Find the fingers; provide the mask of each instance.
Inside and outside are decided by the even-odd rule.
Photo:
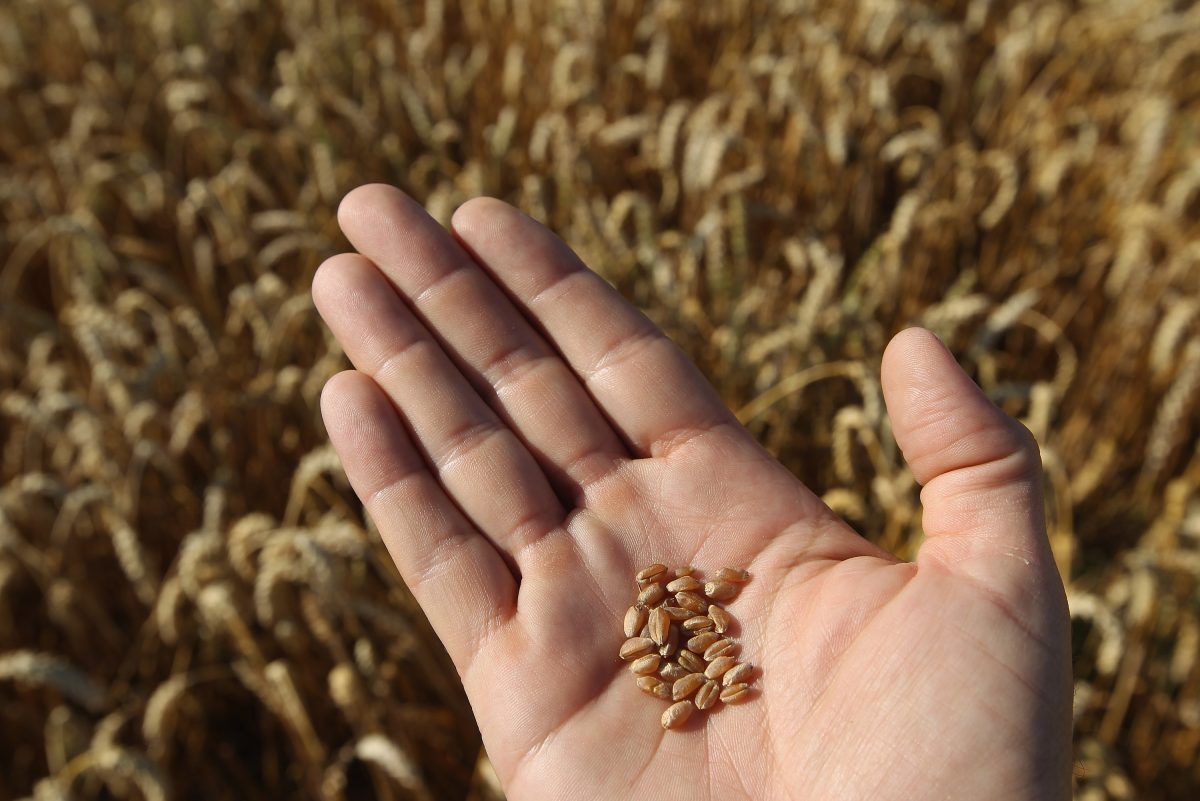
[[[464,204],[453,217],[454,232],[476,259],[514,299],[526,316],[533,319],[583,382],[592,397],[638,455],[662,457],[696,435],[729,425],[741,432],[740,426],[690,360],[650,321],[580,261],[571,250],[542,225],[499,200],[479,198]]]
[[[559,526],[566,513],[540,469],[521,443],[477,394],[372,263],[358,254],[348,254],[325,261],[314,278],[313,295],[316,306],[356,367],[373,378],[397,406],[442,486],[479,530],[516,564],[520,563],[522,550]]]
[[[535,455],[565,495],[577,495],[578,488],[608,471],[616,460],[627,457],[624,446],[566,365],[458,243],[417,204],[393,187],[369,184],[350,193],[338,208],[341,227],[357,250],[372,260],[407,299],[475,387]]]
[[[495,549],[471,527],[440,487],[408,437],[392,405],[380,388],[366,375],[349,370],[331,378],[320,397],[323,420],[352,485],[378,526],[383,540],[402,575],[461,672],[465,672],[484,634],[512,614],[516,596],[516,583]]]
[[[958,365],[952,355],[931,332],[915,328],[898,333],[884,353],[882,369],[883,388],[896,439],[923,490],[923,525],[928,539],[919,554],[985,577],[993,575],[998,567],[1052,563],[1044,522],[1041,467],[1037,444],[1025,428],[994,406]]]

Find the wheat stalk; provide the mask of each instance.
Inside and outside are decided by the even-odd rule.
[[[92,679],[62,658],[48,654],[21,650],[0,654],[0,680],[50,687],[90,711],[97,711],[104,705],[105,692]]]

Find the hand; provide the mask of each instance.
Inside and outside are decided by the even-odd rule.
[[[932,334],[916,328],[897,335],[883,356],[883,387],[896,438],[923,489],[925,541],[914,564],[903,562],[859,537],[752,439],[680,350],[544,227],[497,199],[476,199],[456,211],[451,236],[401,192],[377,184],[352,191],[339,210],[340,225],[359,253],[336,256],[321,266],[313,282],[314,301],[357,369],[331,378],[322,397],[323,418],[355,490],[373,517],[395,562],[457,665],[494,765],[511,801],[559,799],[1067,799],[1070,791],[1070,675],[1067,607],[1044,529],[1038,450],[1029,432],[991,405]],[[699,715],[682,730],[664,732],[658,720],[666,704],[641,693],[617,655],[636,570],[650,564],[747,567],[754,578],[729,608],[740,623],[744,659],[762,667],[755,698]]]

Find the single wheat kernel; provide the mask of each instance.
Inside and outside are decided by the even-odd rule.
[[[665,605],[661,607],[675,622],[684,621],[693,617],[697,614],[691,610],[682,607],[669,605]]]
[[[671,684],[663,682],[653,689],[652,694],[656,697],[668,701],[673,701],[672,697]]]
[[[665,565],[656,563],[644,568],[636,574],[636,580],[640,582],[651,580],[657,580],[658,577],[666,573],[667,569]]]
[[[725,673],[722,679],[724,686],[728,687],[734,684],[746,682],[753,672],[754,668],[752,664],[748,663],[739,663]]]
[[[745,569],[725,567],[717,572],[716,579],[718,581],[732,583],[743,583],[749,580],[749,574]]]
[[[712,680],[708,680],[697,690],[694,702],[697,708],[701,710],[706,710],[712,707],[716,703],[719,698],[720,690],[718,683]]]
[[[697,594],[689,592],[680,592],[675,595],[675,599],[678,605],[697,614],[704,614],[707,610],[708,603]]]
[[[710,662],[721,656],[734,656],[737,650],[737,645],[733,640],[727,639],[722,639],[711,644],[703,653],[703,657],[706,661]]]
[[[686,646],[687,650],[691,651],[698,654],[703,654],[708,647],[719,640],[722,639],[720,635],[714,632],[704,632],[694,636],[687,641]]]
[[[625,615],[624,622],[624,633],[627,638],[638,636],[638,632],[646,625],[648,616],[647,610],[643,607],[637,606],[631,606]]]
[[[636,683],[639,689],[648,694],[654,694],[654,690],[658,687],[664,684],[660,679],[654,676],[643,675],[636,678]]]
[[[706,679],[703,673],[691,673],[674,682],[672,686],[672,696],[674,700],[680,700],[691,695],[705,683]]]
[[[670,624],[666,641],[659,649],[660,656],[669,657],[677,653],[679,646],[680,635],[678,627]]]
[[[679,567],[674,570],[674,574],[676,578],[693,575],[694,571],[694,566],[688,566]]]
[[[629,666],[631,671],[635,674],[646,676],[655,673],[658,669],[660,664],[661,658],[657,653],[651,653],[634,660]]]
[[[660,647],[666,643],[671,626],[671,620],[669,616],[662,608],[655,608],[650,611],[649,616],[648,625],[649,635],[656,645]]]
[[[715,659],[708,665],[704,672],[705,676],[710,679],[718,679],[734,666],[737,662],[736,658],[732,657],[722,656]]]
[[[651,639],[644,637],[635,637],[626,640],[620,648],[620,655],[621,659],[628,661],[634,660],[651,652],[654,648],[654,644]]]
[[[733,598],[738,593],[738,586],[729,582],[719,581],[712,581],[704,585],[704,593],[709,599],[717,601],[727,601]]]
[[[653,606],[663,600],[666,596],[666,591],[661,583],[651,583],[640,592],[638,598],[638,603],[645,606],[649,607]]]
[[[684,576],[671,581],[666,585],[666,589],[672,593],[685,592],[696,592],[702,588],[704,585],[692,576]]]
[[[697,633],[711,629],[715,626],[714,622],[711,618],[704,616],[695,616],[683,622],[683,628],[690,632]]]
[[[678,663],[690,672],[703,672],[706,668],[706,664],[700,656],[689,650],[681,650],[678,655]]]
[[[719,606],[715,605],[710,605],[707,611],[708,617],[712,619],[714,623],[714,627],[717,632],[724,634],[731,626],[733,621],[731,615],[725,610]]]
[[[673,704],[664,712],[661,718],[661,724],[664,729],[670,729],[677,728],[683,725],[690,717],[694,708],[693,704],[689,701],[682,701]]]
[[[730,704],[738,703],[744,700],[748,697],[749,689],[747,684],[743,683],[736,683],[724,688],[720,693],[720,700],[725,703]]]
[[[689,674],[688,670],[677,662],[667,662],[660,667],[659,675],[665,680],[672,683]]]

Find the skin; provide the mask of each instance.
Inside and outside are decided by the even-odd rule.
[[[895,436],[923,491],[925,541],[914,564],[901,561],[858,536],[748,435],[681,351],[544,227],[501,201],[479,197],[458,209],[449,234],[398,189],[370,184],[348,194],[339,210],[340,225],[357,252],[328,259],[314,276],[313,300],[356,368],[331,378],[322,395],[322,415],[353,487],[373,517],[397,566],[454,660],[472,704],[487,750],[510,799],[1068,799],[1070,792],[1070,673],[1068,613],[1044,528],[1038,447],[1026,430],[991,404],[932,333],[913,328],[896,335],[883,356],[882,382]],[[635,595],[632,574],[652,562],[708,568],[745,566],[754,577],[731,604],[744,659],[760,667],[752,699],[693,717],[681,730],[664,732],[658,721],[666,703],[642,694],[618,657],[621,618]]]

